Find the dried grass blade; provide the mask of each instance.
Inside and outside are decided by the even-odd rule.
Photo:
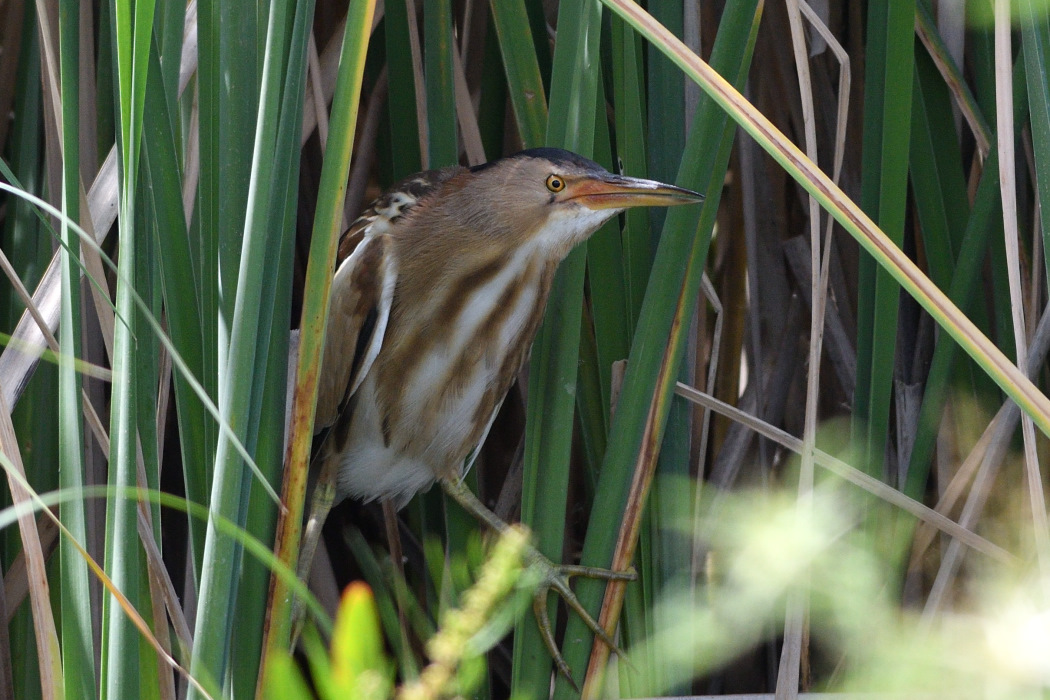
[[[1003,217],[1012,322],[1018,369],[1027,366],[1027,344],[1018,237],[1017,200],[1015,165],[1011,35],[1010,0],[995,0],[995,70],[996,92],[997,146],[1001,166],[999,179],[1002,198]],[[1050,572],[1050,527],[1035,441],[1034,425],[1031,416],[1024,414],[1021,418],[1026,473],[1039,561],[1044,574]]]
[[[42,697],[46,700],[51,700],[62,697],[62,673],[61,654],[55,622],[50,602],[50,593],[44,557],[36,521],[28,509],[18,519],[26,565],[27,576],[40,673]],[[31,502],[31,495],[24,485],[25,473],[9,409],[5,400],[0,395],[0,450],[9,462],[12,469],[7,474],[12,500],[17,506]]]

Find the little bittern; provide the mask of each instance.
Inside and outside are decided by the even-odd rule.
[[[364,500],[389,499],[399,508],[435,482],[483,522],[498,529],[506,526],[460,483],[485,437],[502,402],[527,357],[542,317],[556,268],[574,246],[588,238],[603,223],[628,207],[685,205],[703,199],[697,192],[653,181],[613,175],[594,162],[564,150],[541,147],[472,168],[452,167],[414,175],[378,199],[340,238],[316,414],[317,429],[328,431],[316,457],[322,464],[317,496],[303,547],[303,562],[310,562],[319,526],[332,502],[350,496]],[[565,579],[579,568],[558,567],[534,551],[529,560],[545,568],[548,582],[539,595],[554,587],[607,640],[571,594]],[[554,646],[543,604],[540,625],[560,670],[568,670]]]

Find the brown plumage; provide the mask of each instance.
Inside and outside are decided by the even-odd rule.
[[[700,201],[697,193],[656,182],[612,175],[588,159],[557,149],[535,149],[471,169],[456,167],[414,175],[381,197],[346,231],[340,240],[316,416],[317,429],[329,431],[317,455],[322,464],[321,489],[334,482],[335,498],[390,499],[399,507],[436,481],[489,524],[492,517],[458,485],[527,355],[543,314],[557,266],[575,245],[587,238],[604,222],[630,205],[666,206]]]

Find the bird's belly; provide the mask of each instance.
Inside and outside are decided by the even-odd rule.
[[[398,508],[403,507],[416,493],[428,489],[438,477],[426,456],[415,450],[409,450],[400,442],[393,439],[395,435],[389,420],[377,401],[376,373],[372,372],[365,378],[353,400],[352,413],[345,445],[339,457],[338,493],[340,497],[350,496],[367,502],[377,499],[392,499]]]
[[[531,339],[532,316],[538,312],[534,295],[519,296],[505,313],[501,323],[491,325],[489,338],[479,338],[460,325],[447,343],[430,343],[410,363],[380,356],[355,395],[347,443],[340,464],[340,493],[362,499],[393,498],[401,507],[416,493],[429,488],[438,478],[456,478],[461,474],[468,456],[484,438],[493,417],[515,377]],[[488,316],[468,305],[460,319],[476,317],[481,325]]]
[[[472,383],[459,395],[443,400],[436,392],[419,403],[403,403],[396,415],[386,416],[376,401],[374,380],[371,376],[364,381],[355,398],[346,449],[342,453],[339,471],[339,493],[368,501],[379,498],[390,498],[401,508],[414,494],[427,489],[439,478],[455,478],[461,473],[467,456],[481,438],[476,427],[478,408],[493,399],[486,396],[485,384],[492,386],[493,380]]]

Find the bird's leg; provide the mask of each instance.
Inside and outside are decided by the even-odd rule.
[[[324,460],[320,475],[314,489],[308,519],[303,533],[297,569],[298,578],[304,582],[308,581],[322,529],[334,502],[338,460],[330,458]],[[305,608],[301,599],[294,597],[291,615],[292,629],[290,640],[290,648],[295,648],[305,620]]]
[[[580,603],[569,585],[569,579],[574,576],[581,576],[609,581],[632,581],[638,577],[632,572],[616,572],[594,567],[565,565],[556,564],[532,546],[528,545],[525,554],[527,565],[538,568],[543,575],[534,595],[533,607],[539,629],[550,654],[559,671],[575,686],[569,667],[556,646],[547,610],[547,595],[553,588],[582,619],[591,631],[621,657],[623,652]],[[510,527],[479,500],[462,481],[443,477],[440,482],[444,491],[455,500],[466,510],[492,529],[500,533],[504,532]]]

